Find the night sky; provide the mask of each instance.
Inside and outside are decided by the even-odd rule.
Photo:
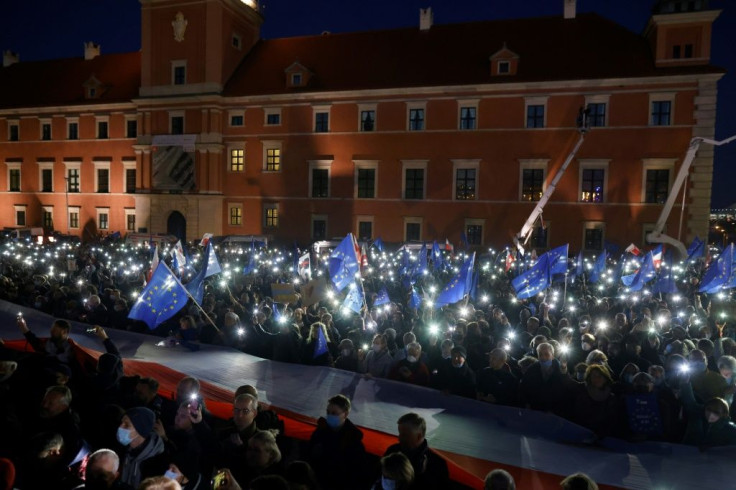
[[[265,18],[261,36],[268,38],[318,34],[324,31],[339,32],[374,30],[399,27],[418,26],[419,8],[432,6],[436,24],[496,19],[562,15],[563,0],[369,0],[264,0],[261,7]],[[103,54],[140,50],[140,4],[138,0],[2,0],[0,15],[0,49],[19,53],[21,61],[83,56],[83,42],[92,41],[101,44]],[[736,133],[736,50],[733,45],[733,34],[736,30],[736,2],[725,0],[710,0],[710,8],[724,10],[714,24],[712,63],[730,71],[720,81],[716,139],[722,139]],[[637,33],[642,32],[649,18],[654,0],[578,0],[578,12],[594,11],[621,24]],[[736,185],[736,142],[716,151],[712,207],[724,207],[736,203],[736,194],[730,187]]]

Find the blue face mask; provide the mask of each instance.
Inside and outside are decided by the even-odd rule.
[[[693,361],[692,363],[691,361],[691,366],[694,372],[702,372],[706,371],[707,367],[707,363],[703,361]]]
[[[541,366],[546,369],[547,368],[548,368],[552,365],[553,361],[554,360],[549,360],[547,361],[539,361]]]
[[[117,440],[124,446],[128,446],[132,442],[131,431],[125,428],[119,427],[117,431]]]
[[[341,418],[339,415],[327,414],[325,418],[327,425],[331,428],[336,429],[340,427],[341,425]]]
[[[397,488],[397,482],[394,480],[382,476],[381,479],[381,485],[383,489],[384,490],[396,490]]]

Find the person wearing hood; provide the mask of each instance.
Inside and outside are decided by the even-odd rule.
[[[117,430],[117,440],[124,448],[121,455],[122,466],[120,480],[136,489],[142,480],[149,476],[162,475],[168,467],[168,456],[165,452],[164,440],[153,430],[156,419],[155,414],[150,409],[142,407],[136,407],[128,410],[123,417],[120,425]]]
[[[366,453],[362,442],[363,434],[348,418],[351,407],[351,401],[344,395],[337,395],[329,398],[325,416],[319,418],[317,426],[310,439],[308,449],[308,461],[312,466],[319,481],[325,490],[333,490],[342,489],[348,487],[358,489],[366,488],[370,484],[363,471],[366,466]]]
[[[436,388],[441,390],[446,394],[451,394],[468,398],[476,399],[476,375],[467,363],[467,354],[466,349],[462,346],[454,346],[451,351],[451,362],[440,370],[435,378],[436,382]]]

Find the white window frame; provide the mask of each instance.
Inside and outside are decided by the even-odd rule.
[[[21,226],[23,227],[28,226],[28,215],[27,210],[28,206],[26,205],[14,205],[14,220],[15,226]],[[23,212],[25,217],[25,223],[23,224],[19,224],[17,220],[17,213],[19,212]]]
[[[279,203],[264,203],[262,206],[262,223],[264,229],[277,229],[280,227],[281,221],[282,216],[281,216]],[[278,225],[274,227],[275,226],[267,226],[267,209],[276,209],[278,216]]]
[[[125,208],[124,211],[125,226],[125,230],[132,233],[136,231],[137,225],[137,217],[136,213],[135,208]],[[133,230],[129,230],[128,227],[128,217],[130,216],[134,216],[135,220],[135,226]]]
[[[228,217],[227,222],[229,227],[240,227],[244,226],[243,203],[228,203]],[[232,213],[231,215],[233,209],[240,209],[240,216],[241,224],[233,224],[232,221]]]
[[[406,131],[413,132],[422,132],[427,130],[428,115],[426,107],[428,102],[424,101],[418,101],[416,102],[407,102],[406,105],[406,126],[405,124]],[[423,126],[421,130],[411,129],[411,121],[410,117],[411,111],[416,109],[421,109],[424,111]]]
[[[529,130],[540,130],[548,128],[548,102],[549,96],[535,96],[533,97],[525,97],[525,103],[523,115],[523,123],[522,128]],[[537,105],[544,105],[544,115],[543,126],[540,128],[531,128],[527,126],[527,121],[528,107]]]
[[[278,173],[282,172],[283,168],[283,142],[280,140],[261,140],[262,148],[262,173]],[[271,149],[279,149],[279,170],[267,170],[267,152]]]
[[[409,201],[417,201],[426,199],[427,191],[428,169],[428,160],[402,160],[402,176],[401,199]],[[423,169],[423,195],[421,199],[406,199],[406,169]]]
[[[312,122],[312,132],[317,133],[315,134],[330,133],[331,131],[331,105],[319,105],[315,106],[312,106],[313,111]],[[318,132],[316,129],[316,115],[319,113],[327,113],[328,120],[327,130],[323,132]]]
[[[480,178],[479,167],[480,159],[452,159],[453,167],[452,192],[452,200],[457,202],[478,201],[480,192]],[[457,177],[457,169],[475,169],[475,197],[471,200],[461,200],[457,199],[456,191]]]
[[[79,118],[77,117],[67,117],[66,120],[66,139],[71,141],[75,141],[79,140],[81,136],[80,133]],[[71,140],[70,137],[70,128],[71,124],[76,124],[77,128],[77,139],[75,140]]]
[[[654,92],[649,94],[649,101],[647,109],[647,125],[650,127],[670,127],[674,126],[676,92]],[[670,118],[669,125],[654,125],[652,119],[652,106],[653,102],[658,102],[661,101],[670,101]]]
[[[105,139],[111,139],[110,130],[109,116],[95,116],[95,131],[96,139],[100,139],[99,129],[99,125],[103,122],[107,124],[107,135]]]
[[[474,131],[478,130],[478,118],[479,114],[478,110],[479,104],[479,99],[459,99],[458,102],[457,119],[458,123],[457,128],[461,131]],[[475,108],[475,127],[468,129],[461,129],[462,122],[461,117],[463,108]]]
[[[646,192],[647,170],[669,170],[668,187],[668,197],[672,190],[672,184],[674,176],[675,164],[678,159],[672,158],[646,158],[642,160],[642,176],[641,199],[641,203],[656,205],[661,205],[654,203],[646,203]]]
[[[594,95],[586,95],[584,108],[586,108],[591,104],[598,104],[602,103],[606,105],[603,127],[609,127],[610,103],[610,94],[596,94]]]
[[[73,194],[82,193],[82,174],[81,170],[82,160],[64,160],[65,170],[64,176],[65,180],[65,193],[68,189],[68,184],[69,170],[77,170],[79,177],[79,190]]]
[[[228,126],[231,127],[244,127],[245,125],[245,110],[241,109],[236,109],[234,110],[229,110],[228,113]],[[238,116],[242,117],[243,122],[239,125],[236,125],[232,124],[232,121],[233,117],[237,117]]]
[[[43,205],[41,206],[42,210],[41,223],[42,227],[46,228],[45,224],[44,215],[46,213],[50,213],[51,215],[51,223],[53,228],[54,220],[54,206],[52,205]]]
[[[186,134],[186,118],[185,111],[181,110],[175,111],[168,111],[168,122],[169,134],[173,136],[173,119],[176,117],[182,117],[182,134]]]
[[[128,185],[127,176],[127,170],[133,169],[137,169],[136,161],[129,159],[122,159],[123,171],[123,179],[122,177],[123,185],[123,194],[127,194]],[[136,183],[133,183],[134,187],[136,186]]]
[[[377,118],[378,112],[376,103],[369,104],[358,104],[358,132],[377,132]],[[365,111],[373,111],[374,115],[373,126],[374,124],[373,131],[364,131],[362,125],[362,113]]]
[[[468,226],[473,225],[481,225],[481,243],[476,245],[483,246],[485,242],[486,220],[478,218],[465,218],[464,223],[463,232],[467,235],[467,230]]]
[[[591,229],[601,229],[603,233],[602,234],[602,251],[605,247],[606,233],[606,223],[603,221],[584,221],[582,228],[582,248],[585,250],[594,250],[585,248],[585,236],[586,230]]]
[[[584,204],[598,205],[611,203],[608,195],[609,169],[610,159],[579,159],[579,174],[578,181],[577,202]],[[582,201],[582,180],[583,171],[587,169],[604,169],[604,177],[603,200],[599,203]]]
[[[99,189],[99,185],[98,174],[99,170],[108,170],[108,191],[101,194],[108,194],[112,193],[112,182],[113,180],[110,172],[111,162],[107,161],[98,160],[92,162],[94,167],[94,193],[100,193]]]
[[[325,237],[320,239],[327,239],[329,236],[329,219],[328,215],[322,214],[312,214],[310,218],[310,237],[312,240],[316,240],[314,233],[314,225],[315,221],[325,221]]]
[[[53,126],[51,118],[39,118],[39,140],[44,141],[52,141],[53,139]],[[43,129],[44,125],[49,125],[49,140],[43,140]]]
[[[547,188],[547,183],[549,159],[519,159],[519,176],[518,199],[521,202],[539,202],[537,201],[523,201],[523,171],[529,169],[539,169],[543,170],[543,184],[542,191],[545,192]]]
[[[39,168],[39,183],[38,188],[39,192],[54,192],[54,161],[38,161],[37,164]],[[43,191],[43,170],[51,170],[52,172],[51,187],[51,191]]]
[[[360,222],[371,222],[371,235],[370,239],[372,240],[375,233],[375,216],[371,215],[357,215],[355,223],[355,237],[360,240],[362,238],[359,233],[360,229]]]
[[[97,219],[96,224],[98,230],[111,230],[111,224],[110,207],[96,207],[96,215]],[[101,222],[100,218],[102,214],[107,214],[107,228],[101,228]]]
[[[423,241],[423,234],[424,230],[423,223],[423,217],[411,217],[407,216],[403,218],[403,241],[406,242],[408,241],[407,232],[407,225],[412,223],[419,224],[420,230],[418,241]]]
[[[188,77],[187,60],[171,60],[171,85],[173,86],[182,85],[186,85],[188,81]],[[175,73],[178,67],[184,67],[184,84],[176,84],[175,81],[176,80]]]
[[[6,173],[7,177],[7,192],[23,192],[22,177],[22,162],[16,161],[6,161],[7,171]],[[12,170],[17,170],[20,172],[19,177],[19,186],[18,191],[10,191],[10,174]]]
[[[264,108],[264,126],[268,126],[273,127],[281,126],[282,122],[282,112],[281,108],[277,107],[272,107],[268,108]],[[268,115],[279,115],[279,124],[268,124]]]
[[[81,221],[81,206],[69,206],[67,216],[67,227],[70,229],[79,229]],[[72,226],[71,214],[76,212],[77,216],[77,226]]]
[[[7,135],[7,141],[10,142],[18,142],[21,140],[20,135],[20,124],[18,120],[8,120],[7,127],[8,128]],[[11,140],[11,128],[13,127],[17,128],[16,131],[18,135],[18,139],[16,140]]]
[[[309,160],[308,190],[307,195],[311,198],[315,197],[312,194],[313,174],[313,170],[318,169],[327,169],[328,177],[327,198],[332,197],[331,192],[332,188],[331,183],[331,167],[334,160]],[[318,199],[324,199],[326,198],[319,197]]]
[[[354,198],[357,199],[374,200],[377,198],[378,184],[378,160],[353,160],[354,166]],[[374,176],[373,197],[371,198],[358,197],[359,183],[359,170],[362,169],[374,170]]]

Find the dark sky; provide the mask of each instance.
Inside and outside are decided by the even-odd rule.
[[[561,15],[563,0],[283,0],[264,0],[261,5],[265,19],[262,32],[264,38],[317,34],[323,31],[340,32],[418,26],[418,8],[432,6],[436,24],[468,21],[553,15]],[[101,44],[103,53],[134,51],[140,49],[140,4],[138,0],[0,0],[0,50],[10,49],[20,54],[21,62],[52,58],[82,56],[84,41],[93,41]],[[724,9],[714,26],[712,63],[730,71],[720,82],[716,138],[722,139],[736,133],[736,50],[733,45],[736,28],[736,3],[732,0],[710,0],[710,8]],[[582,12],[594,11],[619,23],[636,32],[642,32],[648,20],[654,0],[578,0],[578,10]],[[731,190],[736,183],[736,142],[716,151],[712,207],[724,207],[736,202],[736,193]]]

